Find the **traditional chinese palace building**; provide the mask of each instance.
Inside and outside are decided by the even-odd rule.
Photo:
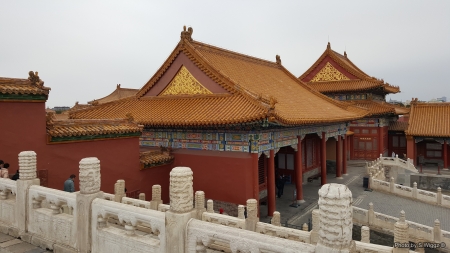
[[[367,112],[350,104],[346,104],[323,95],[301,81],[284,68],[279,57],[273,62],[237,53],[193,40],[192,35],[193,30],[190,28],[181,32],[181,40],[167,59],[151,78],[134,96],[92,106],[86,109],[71,112],[70,117],[74,119],[100,119],[123,118],[128,114],[132,116],[135,122],[145,126],[140,142],[143,150],[149,150],[161,146],[173,149],[174,162],[169,166],[163,164],[169,169],[175,166],[190,166],[195,174],[194,189],[207,192],[207,198],[215,200],[217,204],[227,207],[243,204],[248,198],[267,199],[269,216],[275,211],[275,167],[280,168],[280,174],[290,175],[292,182],[296,184],[298,202],[303,200],[302,183],[309,176],[317,175],[321,177],[322,184],[326,184],[327,139],[338,139],[340,144],[346,141],[347,123],[364,117]],[[333,153],[340,160],[336,176],[340,178],[346,167],[345,151],[342,145],[334,145]],[[143,171],[155,169],[142,167]]]
[[[387,156],[389,139],[397,138],[399,137],[394,135],[388,138],[388,127],[390,123],[397,120],[399,114],[403,114],[408,112],[408,110],[385,102],[386,95],[400,92],[399,87],[393,86],[381,80],[369,76],[356,66],[347,56],[346,52],[342,55],[332,50],[329,42],[327,48],[320,57],[299,79],[318,91],[329,97],[357,107],[367,110],[367,114],[364,118],[351,121],[349,125],[349,131],[350,139],[348,148],[350,151],[350,159],[374,160],[381,154]],[[406,140],[396,140],[406,144]]]
[[[407,141],[407,157],[413,159],[416,164],[422,164],[431,163],[439,165],[442,168],[449,168],[450,148],[448,147],[450,142],[450,103],[420,103],[416,99],[411,102],[411,112],[409,118],[407,129],[405,132]]]

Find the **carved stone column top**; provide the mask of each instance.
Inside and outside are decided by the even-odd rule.
[[[195,207],[198,208],[205,208],[205,193],[202,191],[196,191],[195,194]]]
[[[159,185],[153,185],[152,188],[152,199],[150,200],[157,201],[161,200],[161,186]]]
[[[101,180],[100,169],[100,161],[95,157],[90,157],[88,158],[84,158],[80,161],[79,166],[80,189],[80,194],[90,194],[95,193],[100,191]]]
[[[19,161],[19,167],[20,179],[22,180],[31,179],[35,179],[36,177],[36,168],[37,162],[36,153],[33,151],[23,151],[18,154]]]
[[[323,185],[319,191],[319,196],[322,197],[332,199],[336,199],[351,198],[352,194],[348,187],[346,185],[331,183],[329,184]]]
[[[170,199],[170,211],[177,213],[183,213],[187,212],[192,211],[193,207],[193,174],[192,170],[188,167],[175,167],[170,173],[170,193],[169,191]]]

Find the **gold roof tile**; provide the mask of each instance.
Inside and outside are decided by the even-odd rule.
[[[411,110],[409,120],[409,125],[406,131],[406,135],[429,137],[450,137],[450,103],[427,103],[411,102]]]
[[[348,121],[366,116],[366,111],[345,104],[327,97],[300,81],[282,66],[279,56],[276,62],[272,62],[241,54],[192,40],[184,31],[181,41],[163,65],[141,89],[135,97],[126,98],[87,109],[71,112],[70,117],[75,118],[122,118],[128,113],[132,113],[137,123],[154,126],[180,126],[219,125],[252,122],[265,119],[277,122],[283,125],[295,125],[328,123]],[[231,93],[227,95],[211,94],[165,96],[161,97],[143,97],[162,76],[180,52],[184,54],[209,77]]]

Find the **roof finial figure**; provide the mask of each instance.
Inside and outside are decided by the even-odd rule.
[[[117,84],[117,87],[116,87],[118,90],[121,86],[121,84]]]
[[[193,28],[191,27],[188,28],[186,32],[186,25],[185,27],[184,25],[183,30],[181,33],[181,39],[187,39],[188,41],[192,41]]]
[[[279,65],[281,65],[281,59],[279,55],[276,55],[276,63]]]
[[[33,84],[39,87],[42,87],[44,83],[39,77],[38,74],[38,72],[29,71],[29,75],[28,80],[30,80],[32,84]]]
[[[131,113],[127,113],[126,116],[127,120],[131,123],[132,122],[134,122],[134,118]]]
[[[344,57],[347,58],[347,54],[345,50],[344,53]]]
[[[328,41],[327,48],[327,49],[331,49],[330,41],[329,43]]]

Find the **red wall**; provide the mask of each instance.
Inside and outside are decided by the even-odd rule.
[[[101,190],[108,193],[114,193],[114,183],[119,179],[124,179],[128,192],[138,189],[146,194],[147,201],[151,199],[151,186],[159,183],[162,187],[162,198],[164,203],[169,203],[169,174],[172,168],[179,166],[188,166],[194,171],[194,191],[203,190],[208,198],[234,203],[245,204],[247,199],[253,198],[253,183],[252,158],[250,153],[213,151],[179,150],[174,151],[175,161],[171,164],[143,170],[139,170],[139,138],[133,138],[54,144],[46,144],[46,116],[44,103],[24,103],[0,102],[0,109],[1,120],[0,125],[0,159],[11,164],[10,173],[14,173],[18,167],[18,153],[30,150],[37,152],[37,170],[48,169],[48,187],[62,190],[64,181],[72,174],[78,175],[79,169],[79,161],[86,157],[96,157],[100,160],[101,172]],[[75,180],[76,190],[79,190],[78,176]]]
[[[108,193],[114,193],[114,183],[119,179],[124,179],[128,191],[139,189],[147,194],[147,199],[151,198],[151,185],[156,184],[169,184],[169,174],[171,167],[162,167],[139,171],[139,138],[130,138],[83,142],[74,143],[46,144],[46,117],[44,103],[0,102],[0,159],[11,164],[9,173],[13,174],[18,167],[18,153],[30,150],[37,152],[37,170],[48,169],[48,187],[62,190],[64,181],[72,174],[78,175],[79,169],[79,161],[86,157],[96,157],[100,160],[101,172],[101,190]],[[77,176],[75,183],[77,191],[79,183]]]
[[[205,192],[206,199],[212,199],[241,204],[245,204],[247,199],[253,198],[253,181],[252,158],[250,153],[214,151],[190,150],[179,149],[174,151],[175,160],[172,167],[181,166],[190,167],[193,171],[194,181],[194,191],[200,190]],[[162,188],[163,193],[168,192],[168,188]]]

